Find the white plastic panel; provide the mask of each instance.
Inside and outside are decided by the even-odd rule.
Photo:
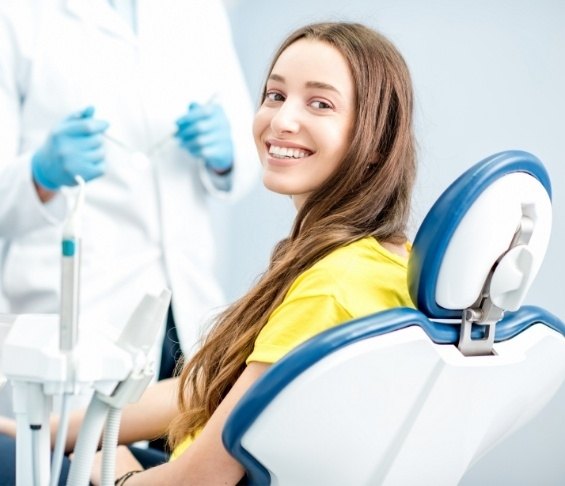
[[[544,256],[550,236],[552,216],[551,202],[545,189],[539,181],[527,173],[517,172],[500,178],[487,188],[469,209],[453,235],[442,262],[436,287],[436,303],[445,309],[464,309],[472,305],[477,299],[491,269],[496,261],[508,248],[523,216],[527,216],[533,223],[534,227],[532,236],[527,246],[532,258],[530,264],[516,267],[514,277],[510,273],[499,279],[497,290],[502,305],[508,304],[510,309],[517,308],[538,271]],[[521,291],[505,298],[503,294],[517,289]],[[527,267],[527,275],[522,273]],[[506,281],[508,289],[503,288]]]

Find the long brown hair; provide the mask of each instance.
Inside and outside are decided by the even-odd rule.
[[[181,413],[170,425],[169,440],[172,447],[204,426],[244,369],[257,336],[276,307],[280,305],[288,289],[297,276],[335,249],[370,235],[382,242],[403,243],[406,239],[405,233],[410,206],[410,199],[415,176],[415,154],[412,124],[412,86],[407,66],[396,48],[383,36],[360,24],[339,22],[312,24],[295,31],[283,43],[275,54],[269,73],[283,51],[297,40],[307,39],[325,42],[336,48],[348,62],[355,85],[355,120],[350,147],[335,173],[318,189],[310,195],[297,214],[291,233],[275,247],[268,269],[250,291],[221,314],[205,339],[201,348],[185,366],[180,376],[179,401]]]

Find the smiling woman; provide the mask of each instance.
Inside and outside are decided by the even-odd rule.
[[[170,427],[170,439],[177,459],[161,469],[175,471],[170,478],[186,478],[187,473],[212,482],[235,484],[244,472],[241,466],[227,454],[221,442],[221,432],[227,416],[242,395],[268,367],[305,340],[322,331],[351,319],[396,306],[412,306],[406,286],[406,259],[409,249],[405,233],[415,172],[414,142],[412,128],[412,89],[409,73],[403,58],[387,39],[363,25],[347,23],[312,24],[296,31],[283,42],[273,59],[253,128],[255,140],[264,171],[263,179],[266,187],[281,194],[292,195],[298,212],[291,234],[275,247],[268,270],[247,294],[221,314],[198,352],[182,371],[179,390],[180,413]],[[134,477],[141,483],[144,474]]]

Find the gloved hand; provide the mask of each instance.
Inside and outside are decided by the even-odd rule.
[[[196,103],[191,103],[188,108],[188,112],[176,121],[178,128],[175,136],[179,138],[181,144],[189,153],[195,157],[203,159],[207,167],[220,174],[228,173],[233,166],[234,152],[229,123],[222,107],[217,104],[209,104],[203,105]]]
[[[32,157],[32,175],[37,184],[50,191],[54,191],[63,186],[71,186],[76,185],[75,176],[80,175],[86,182],[104,174],[105,170],[105,160],[102,135],[109,125],[107,122],[94,119],[94,107],[87,108],[64,119],[50,134],[44,144]]]

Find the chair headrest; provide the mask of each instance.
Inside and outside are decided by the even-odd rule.
[[[542,262],[550,236],[552,212],[550,179],[542,163],[534,155],[521,151],[505,151],[487,158],[470,168],[449,186],[433,206],[425,218],[415,238],[408,268],[408,276],[410,295],[416,307],[430,318],[445,319],[461,318],[462,311],[471,307],[487,293],[493,303],[502,310],[515,310],[519,308]]]

